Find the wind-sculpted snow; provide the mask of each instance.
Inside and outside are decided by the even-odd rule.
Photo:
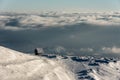
[[[68,56],[67,58],[59,59],[61,60],[68,65],[70,70],[74,72],[76,76],[76,80],[120,80],[120,75],[119,77],[120,73],[120,63],[119,58],[114,58],[110,57],[112,58],[109,58],[105,57],[107,58],[102,57],[100,58],[87,56],[87,57],[80,56],[82,57],[78,56]]]
[[[110,13],[101,13],[103,12],[99,13],[51,13],[47,12],[49,13],[32,14],[12,14],[12,12],[10,16],[10,13],[6,14],[8,13],[0,14],[0,29],[11,30],[18,30],[35,29],[43,28],[54,27],[59,27],[57,26],[65,27],[63,26],[67,25],[84,24],[82,23],[86,24],[101,25],[120,25],[120,15],[119,11],[117,14],[116,12]]]
[[[0,80],[74,80],[74,78],[73,74],[69,70],[65,68],[64,64],[62,64],[59,62],[54,60],[50,60],[46,58],[38,57],[26,54],[21,53],[10,49],[6,48],[0,46]]]
[[[120,63],[119,58],[109,57],[111,58],[105,57],[98,57],[86,56],[88,57],[82,56],[64,56],[56,55],[56,57],[50,57],[54,55],[42,55],[37,57],[37,56],[30,55],[15,51],[4,47],[0,47],[0,80],[120,80]]]
[[[104,64],[100,65],[100,67],[96,69],[93,69],[91,73],[88,74],[91,76],[96,80],[120,80],[120,61],[119,61],[116,63],[112,62],[108,64],[104,65],[106,64],[102,65]]]

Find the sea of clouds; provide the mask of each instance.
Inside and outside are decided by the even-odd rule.
[[[103,25],[120,25],[120,12],[102,13],[104,12],[98,13],[64,13],[60,12],[62,13],[52,12],[47,12],[45,13],[33,14],[29,14],[23,13],[25,14],[15,13],[1,13],[0,16],[0,29],[8,30],[12,30],[14,31],[19,30],[34,29],[38,29],[52,27],[62,27],[66,25],[67,25],[84,24],[82,23],[86,24]]]
[[[92,54],[99,55],[103,53],[111,53],[120,54],[120,36],[119,38],[120,30],[120,12],[114,12],[108,13],[110,12],[105,13],[101,12],[102,13],[67,13],[49,12],[46,12],[42,13],[30,13],[32,14],[24,13],[0,13],[0,45],[2,45],[19,51],[26,52],[33,52],[35,48],[40,47],[40,48],[49,47],[61,46],[65,48],[68,52],[68,54],[81,54],[85,55],[88,54]]]

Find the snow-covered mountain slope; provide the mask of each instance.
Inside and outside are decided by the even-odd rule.
[[[20,52],[15,51],[4,47],[0,46],[0,80],[74,80],[74,74],[73,76],[72,72],[65,68],[64,64],[62,64],[58,61],[52,60],[42,57],[38,57],[26,54],[24,54]]]
[[[87,57],[80,57],[70,56],[66,59],[64,59],[61,61],[68,65],[70,70],[75,73],[76,77],[76,80],[120,80],[120,63],[119,58],[103,58]]]
[[[119,61],[116,63],[112,62],[106,65],[100,65],[100,67],[95,69],[92,69],[94,70],[90,73],[88,74],[93,77],[94,77],[95,80],[120,80],[120,61]]]
[[[19,52],[3,47],[0,46],[0,80],[120,80],[120,63],[119,58],[109,58],[105,57],[105,58],[88,57],[70,56],[66,56],[50,55],[35,56],[27,54],[22,54],[24,53]]]

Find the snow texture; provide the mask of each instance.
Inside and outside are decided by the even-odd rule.
[[[20,52],[15,51],[7,48],[3,47],[0,46],[0,80],[74,80],[74,77],[72,73],[70,72],[72,71],[67,70],[64,65],[57,61],[48,59],[46,58],[38,57],[26,54],[24,54]]]
[[[76,80],[120,80],[120,75],[119,77],[120,73],[120,63],[119,58],[103,58],[87,57],[79,57],[72,56],[68,57],[68,59],[65,59],[62,61],[68,65],[70,70],[75,73],[76,77]]]
[[[27,54],[23,54],[23,53],[12,50],[4,47],[0,47],[0,80],[120,80],[120,63],[119,58],[109,57],[111,58],[106,57],[102,57],[82,56],[69,56],[51,55],[47,55],[35,56]]]

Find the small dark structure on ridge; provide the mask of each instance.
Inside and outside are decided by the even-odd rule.
[[[41,55],[45,53],[44,52],[43,48],[35,48],[34,52],[36,56],[37,55]]]
[[[34,54],[37,55],[50,54],[60,54],[58,55],[62,54],[66,54],[66,51],[64,47],[58,46],[56,47],[51,47],[39,48],[35,48],[34,50]]]

